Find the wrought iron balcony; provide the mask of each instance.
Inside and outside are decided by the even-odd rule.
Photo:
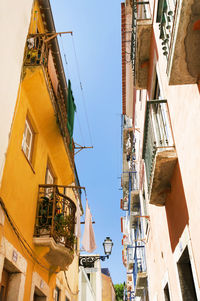
[[[136,246],[134,249],[134,256],[133,273],[135,292],[135,296],[141,296],[143,295],[143,291],[147,286],[147,271],[146,262],[145,247],[143,246]]]
[[[150,51],[150,46],[152,30],[152,21],[150,12],[149,1],[140,1],[132,0],[132,26],[131,51],[131,56],[135,85],[136,89],[146,89],[147,85],[149,65]]]
[[[72,261],[74,256],[73,253],[75,241],[74,231],[75,225],[75,217],[76,207],[74,203],[66,194],[66,186],[50,185],[39,185],[38,201],[37,206],[36,221],[35,225],[34,238],[34,244],[41,246],[48,246],[49,250],[45,257],[49,262],[50,264],[55,266],[57,265],[62,268],[66,268]]]
[[[133,190],[134,192],[139,191],[139,187],[138,172],[136,169],[136,165],[133,161],[132,164],[132,168],[131,170],[127,172],[123,172],[122,177],[123,198],[124,202],[126,200],[128,200],[128,207],[130,211],[131,193]]]
[[[39,35],[37,36],[29,36],[29,38],[27,40],[27,44],[25,49],[24,64],[26,66],[38,66],[42,64],[45,65],[47,65],[48,53],[47,47],[45,43],[44,44],[44,40],[41,35],[40,37]]]
[[[176,4],[172,1],[161,0],[158,4],[157,18],[157,22],[159,22],[160,34],[160,38],[162,39],[163,53],[167,59],[167,72],[169,79],[169,84],[173,85],[190,84],[194,84],[199,80],[200,68],[199,51],[200,53],[200,33],[199,31],[200,27],[199,23],[200,17],[200,5],[199,1],[189,0],[176,0]]]
[[[172,134],[170,123],[168,110],[166,100],[155,100],[151,101],[148,101],[147,104],[145,124],[144,134],[143,153],[143,158],[145,162],[146,172],[148,187],[150,203],[156,205],[161,206],[165,204],[167,193],[170,192],[170,183],[174,168],[177,161],[177,157]]]

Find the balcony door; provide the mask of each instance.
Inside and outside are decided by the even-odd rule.
[[[55,180],[55,178],[53,174],[52,169],[51,169],[49,164],[47,164],[46,173],[45,180],[45,184],[54,184]]]
[[[45,181],[45,184],[51,185],[55,184],[55,177],[52,170],[51,166],[48,161],[46,169]],[[53,187],[50,187],[45,189],[45,193],[47,197],[51,198],[53,194]]]
[[[4,269],[3,268],[2,279],[0,285],[0,299],[1,301],[5,301],[7,300],[6,296],[7,294],[7,290],[9,278],[9,273]]]

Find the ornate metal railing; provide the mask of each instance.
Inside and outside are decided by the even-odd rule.
[[[56,243],[58,243],[68,248],[73,249],[75,241],[74,231],[75,225],[75,217],[76,207],[74,203],[66,194],[66,186],[50,185],[39,185],[38,200],[36,217],[35,230],[34,235],[37,237],[46,236],[53,237]]]
[[[162,39],[162,45],[163,55],[165,55],[167,59],[170,51],[170,46],[172,38],[172,34],[173,24],[174,14],[173,10],[169,7],[166,0],[162,0],[158,3],[157,22],[159,22],[160,36],[159,38]]]
[[[143,158],[145,162],[147,179],[148,185],[150,189],[151,178],[155,160],[156,152],[161,150],[170,148],[174,147],[174,143],[171,128],[168,109],[166,100],[153,100],[147,102],[147,106],[146,113],[144,133],[143,152]]]
[[[132,0],[132,28],[131,47],[131,57],[133,72],[134,75],[135,73],[135,64],[136,54],[136,50],[137,44],[136,46],[137,36],[137,21],[140,20],[145,20],[150,19],[150,14],[149,1],[142,1]]]
[[[132,168],[130,171],[124,172],[123,171],[122,178],[122,186],[125,191],[128,190],[128,192],[135,191],[135,190],[139,190],[139,184],[138,171],[135,166],[136,165],[133,161],[132,163],[133,167]]]
[[[48,52],[47,47],[42,37],[38,35],[39,36],[29,36],[27,40],[27,44],[25,50],[24,65],[27,66],[37,66],[43,64],[43,65],[47,65],[48,56]]]

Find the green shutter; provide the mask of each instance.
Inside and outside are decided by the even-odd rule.
[[[67,127],[69,132],[70,138],[70,144],[69,146],[71,150],[72,148],[72,141],[74,125],[74,115],[76,110],[76,106],[74,102],[74,99],[73,94],[71,88],[71,83],[69,79],[68,81],[68,89],[67,106],[67,116],[68,118],[67,123]]]

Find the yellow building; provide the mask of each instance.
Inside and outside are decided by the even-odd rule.
[[[115,301],[116,299],[115,291],[113,283],[108,268],[103,268],[101,269],[102,283],[102,301]]]
[[[70,82],[66,82],[57,39],[53,34],[55,29],[49,0],[39,0],[34,2],[31,17],[28,37],[26,43],[20,84],[14,113],[0,190],[0,281],[0,300],[11,301],[25,301],[52,300],[56,301],[77,300],[78,296],[78,258],[79,242],[75,235],[75,223],[78,205],[82,211],[79,184],[74,163],[73,127],[75,106]]]

